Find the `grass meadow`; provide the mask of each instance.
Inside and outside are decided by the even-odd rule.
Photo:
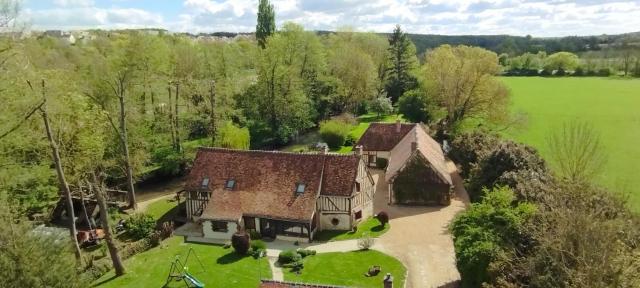
[[[526,113],[527,119],[525,126],[506,133],[510,138],[536,147],[553,168],[555,164],[549,156],[547,141],[549,134],[567,122],[575,119],[590,122],[600,134],[602,144],[606,150],[608,158],[602,174],[596,181],[613,189],[629,193],[631,203],[636,211],[640,211],[640,80],[633,80],[613,78],[576,78],[504,77],[502,79],[512,91],[512,111]]]

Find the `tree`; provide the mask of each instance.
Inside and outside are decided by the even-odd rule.
[[[416,89],[405,92],[398,101],[398,112],[404,116],[404,118],[411,122],[418,123],[428,123],[432,120],[432,116],[429,110],[429,106],[428,101],[426,94],[423,90]]]
[[[252,139],[265,145],[276,145],[288,142],[296,133],[313,125],[312,121],[315,117],[310,100],[303,89],[305,71],[319,71],[322,57],[318,38],[310,32],[306,32],[298,25],[287,22],[278,33],[272,36],[266,48],[261,50],[257,67],[258,79],[254,87],[249,89],[238,99],[239,105],[244,111],[246,116],[254,121],[250,125]]]
[[[563,71],[560,73],[570,70],[574,70],[579,64],[579,60],[578,56],[572,53],[568,52],[559,52],[548,56],[543,67],[547,70],[554,71],[552,70]]]
[[[338,120],[328,120],[330,121],[325,121],[320,124],[319,134],[322,139],[329,147],[333,149],[337,149],[344,145],[350,130],[350,127],[348,123]]]
[[[271,4],[269,0],[260,0],[259,2],[257,19],[256,32],[256,37],[258,41],[259,46],[264,49],[266,46],[267,38],[275,33],[276,28],[275,21],[275,14],[273,5]]]
[[[336,35],[331,35],[328,40],[329,44],[328,59],[329,72],[337,79],[338,85],[338,99],[336,99],[339,114],[346,112],[354,113],[360,104],[365,103],[377,96],[377,73],[375,65],[370,55],[355,41],[354,32],[341,32]]]
[[[222,147],[236,149],[249,149],[250,145],[250,133],[248,129],[239,127],[234,124],[230,121],[225,121],[220,127],[217,131],[217,134],[215,138],[214,146],[218,147]]]
[[[389,47],[388,54],[390,64],[389,65],[389,77],[386,86],[386,90],[393,103],[397,102],[400,96],[404,94],[407,91],[415,88],[417,84],[417,80],[412,74],[417,65],[416,49],[414,45],[405,33],[401,29],[400,25],[396,25],[394,30],[389,39]]]
[[[5,204],[10,202],[1,195],[0,201],[4,205],[0,205],[0,222],[4,223],[0,227],[0,287],[86,287],[76,269],[76,262],[72,254],[71,244],[64,232],[53,233],[36,228],[25,218],[16,216],[9,206]]]
[[[457,265],[462,277],[462,287],[480,287],[484,284],[495,283],[493,268],[499,271],[501,263],[506,260],[527,240],[526,225],[532,218],[536,211],[536,206],[528,203],[516,203],[514,193],[508,188],[503,187],[485,191],[485,196],[480,203],[475,203],[466,211],[455,218],[450,228],[454,237],[454,244],[456,253]]]
[[[446,112],[445,121],[445,128],[454,129],[466,119],[473,118],[495,122],[503,121],[508,114],[507,107],[509,96],[509,92],[503,83],[494,77],[500,70],[497,54],[477,47],[443,45],[432,51],[427,57],[424,69],[427,91],[428,95],[432,95],[434,99]]]
[[[97,176],[94,170],[92,174],[92,178],[93,182],[91,186],[97,201],[99,207],[100,215],[100,221],[105,234],[105,241],[111,257],[116,276],[120,276],[125,274],[125,269],[121,259],[118,253],[118,249],[114,241],[113,234],[110,225],[109,220],[108,209],[105,198],[104,193],[104,186]]]
[[[604,167],[606,161],[606,157],[599,135],[592,125],[585,122],[572,121],[564,124],[562,128],[556,131],[550,135],[547,141],[551,155],[562,177],[572,182],[578,183],[589,182],[593,180]]]
[[[80,263],[81,259],[81,253],[77,238],[77,233],[72,196],[70,189],[63,170],[57,141],[53,137],[53,133],[51,129],[47,112],[46,103],[45,81],[43,79],[41,87],[42,91],[43,103],[39,109],[43,120],[46,133],[51,149],[52,154],[60,189],[67,201],[67,211],[69,219],[69,230],[73,245],[76,258]]]
[[[393,107],[390,98],[384,97],[378,97],[371,101],[369,105],[369,109],[373,112],[377,113],[378,117],[382,115],[387,115],[392,113],[393,111]]]
[[[21,9],[21,0],[0,0],[0,32],[7,32],[3,30],[8,28],[16,18],[19,13]]]

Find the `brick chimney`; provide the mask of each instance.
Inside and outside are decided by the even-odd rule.
[[[401,129],[401,123],[400,119],[397,119],[396,122],[396,133],[400,133]]]
[[[356,154],[357,156],[362,157],[363,153],[363,146],[361,145],[359,145],[355,147]]]
[[[386,288],[393,288],[393,276],[390,274],[392,273],[388,273],[384,276],[383,281],[383,287]]]

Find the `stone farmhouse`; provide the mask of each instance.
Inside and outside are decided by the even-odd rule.
[[[397,123],[372,123],[355,145],[363,150],[362,154],[368,166],[385,169],[385,179],[389,186],[389,204],[424,205],[449,205],[453,191],[453,183],[447,168],[446,160],[441,146],[427,133],[427,128],[420,124]]]
[[[286,240],[306,242],[312,241],[316,232],[324,230],[350,230],[358,224],[361,219],[365,219],[373,214],[374,182],[360,154],[343,155],[324,152],[316,153],[294,153],[273,151],[239,150],[219,148],[199,148],[185,188],[187,196],[187,218],[201,224],[201,236],[208,240],[227,240],[239,229],[258,232],[264,236]]]

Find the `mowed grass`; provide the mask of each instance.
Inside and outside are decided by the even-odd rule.
[[[182,263],[188,267],[188,272],[208,287],[258,287],[261,278],[271,279],[271,271],[266,258],[255,259],[251,257],[239,257],[231,248],[225,249],[220,246],[190,243],[184,243],[182,237],[173,237],[166,240],[159,246],[128,259],[124,263],[127,273],[115,279],[113,270],[104,275],[93,284],[97,287],[163,287],[171,267],[171,263],[177,255],[181,255],[180,260],[184,261],[191,246],[204,266],[204,271],[193,253],[189,256],[188,263]],[[166,287],[185,287],[185,283],[181,281],[173,281]]]
[[[553,168],[555,164],[549,154],[547,139],[551,133],[561,128],[563,124],[573,120],[590,122],[601,135],[601,141],[607,152],[608,159],[601,176],[596,181],[610,188],[629,193],[631,204],[638,212],[640,209],[640,80],[633,80],[610,78],[551,78],[529,77],[504,77],[502,79],[512,91],[512,111],[517,112],[525,112],[528,118],[526,128],[508,132],[507,136],[537,148]]]
[[[290,281],[331,285],[338,285],[352,287],[370,287],[374,288],[381,287],[383,278],[386,273],[391,273],[394,278],[394,287],[404,287],[406,269],[401,262],[390,256],[374,250],[369,250],[365,251],[344,252],[326,253],[322,253],[311,256],[305,257],[303,261],[304,265],[300,275],[290,271],[290,269],[283,269],[285,280]],[[380,266],[381,271],[377,276],[367,277],[364,274],[374,265]]]
[[[362,238],[364,236],[368,236],[373,238],[378,237],[388,231],[391,225],[388,222],[384,227],[380,225],[380,222],[375,218],[371,217],[359,223],[355,232],[349,231],[343,231],[325,230],[320,232],[315,236],[315,240],[320,241],[336,241]]]
[[[160,199],[153,202],[148,206],[144,212],[148,214],[153,217],[153,219],[157,220],[161,218],[168,213],[177,206],[178,202],[171,198],[169,199]]]

